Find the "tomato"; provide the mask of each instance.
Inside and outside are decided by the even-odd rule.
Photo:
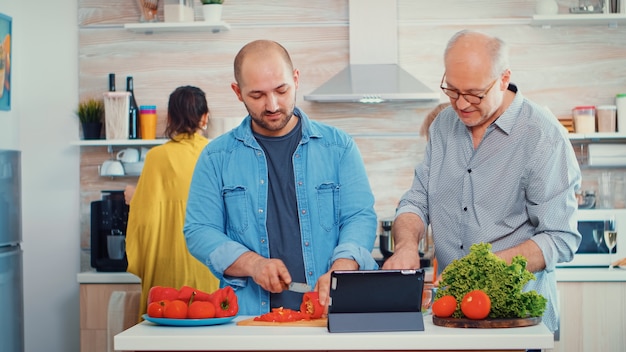
[[[188,307],[186,302],[179,300],[173,300],[165,305],[163,313],[164,318],[177,319],[183,319],[187,317],[187,313]]]
[[[451,295],[446,295],[441,297],[434,302],[432,306],[432,311],[433,315],[439,317],[444,318],[452,316],[456,309],[457,303],[455,297]]]
[[[148,316],[158,318],[162,318],[164,315],[164,309],[167,304],[169,304],[169,301],[165,300],[161,300],[162,301],[155,302],[151,302],[148,306],[147,308],[147,312]]]
[[[213,303],[206,301],[193,301],[189,306],[187,312],[187,317],[191,319],[201,319],[214,318],[216,312]]]
[[[484,291],[480,290],[474,290],[467,293],[463,298],[461,302],[461,310],[466,317],[470,319],[480,320],[486,318],[489,314],[491,306],[490,298]]]
[[[303,300],[300,307],[300,312],[304,315],[309,319],[317,319],[322,317],[324,313],[324,308],[319,302],[319,296],[318,292],[306,292],[303,296]]]

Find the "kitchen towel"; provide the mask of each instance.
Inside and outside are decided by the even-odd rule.
[[[114,336],[131,327],[136,324],[139,308],[139,304],[141,292],[137,291],[128,292],[124,291],[113,291],[109,300],[107,315],[107,351],[110,352],[119,351],[114,349]]]

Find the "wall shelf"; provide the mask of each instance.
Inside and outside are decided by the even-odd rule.
[[[586,140],[597,141],[601,140],[606,141],[611,140],[626,140],[626,133],[620,132],[597,132],[595,133],[586,134],[578,133],[569,133],[568,138],[572,141],[582,141]]]
[[[209,31],[213,33],[230,30],[230,25],[227,23],[222,21],[218,22],[196,21],[192,22],[158,22],[134,23],[124,24],[124,28],[131,31],[136,32],[150,34],[158,32],[180,32],[203,31]]]
[[[84,140],[72,141],[70,145],[83,146],[119,146],[142,145],[146,146],[149,145],[159,145],[163,144],[169,140],[161,138],[162,139],[155,139],[151,140],[147,139],[140,139],[110,140],[106,139],[88,140]]]
[[[568,14],[546,15],[533,15],[530,24],[533,26],[540,26],[546,28],[553,26],[587,25],[606,25],[610,27],[615,27],[619,24],[626,24],[626,14],[618,13],[620,14]]]

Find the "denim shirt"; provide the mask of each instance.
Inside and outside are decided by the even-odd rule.
[[[240,315],[259,315],[269,311],[269,292],[264,290],[249,277],[224,276],[224,272],[243,252],[252,251],[264,257],[269,257],[269,247],[266,223],[268,169],[264,152],[253,136],[251,128],[251,117],[247,116],[239,126],[209,143],[198,159],[189,192],[184,230],[187,245],[192,255],[206,265],[220,280],[220,286],[232,285],[238,297]],[[371,270],[379,268],[371,254],[376,235],[377,221],[374,209],[374,199],[361,155],[354,141],[345,132],[310,119],[296,107],[294,114],[302,119],[302,138],[293,156],[294,173],[303,257],[307,282],[313,288],[320,276],[326,273],[334,261],[341,258],[354,259],[362,270]]]

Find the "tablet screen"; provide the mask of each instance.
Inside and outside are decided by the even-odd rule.
[[[421,312],[421,304],[424,281],[424,272],[422,268],[416,270],[383,270],[361,271],[334,271],[331,275],[331,283],[329,313],[364,313],[387,312]]]

